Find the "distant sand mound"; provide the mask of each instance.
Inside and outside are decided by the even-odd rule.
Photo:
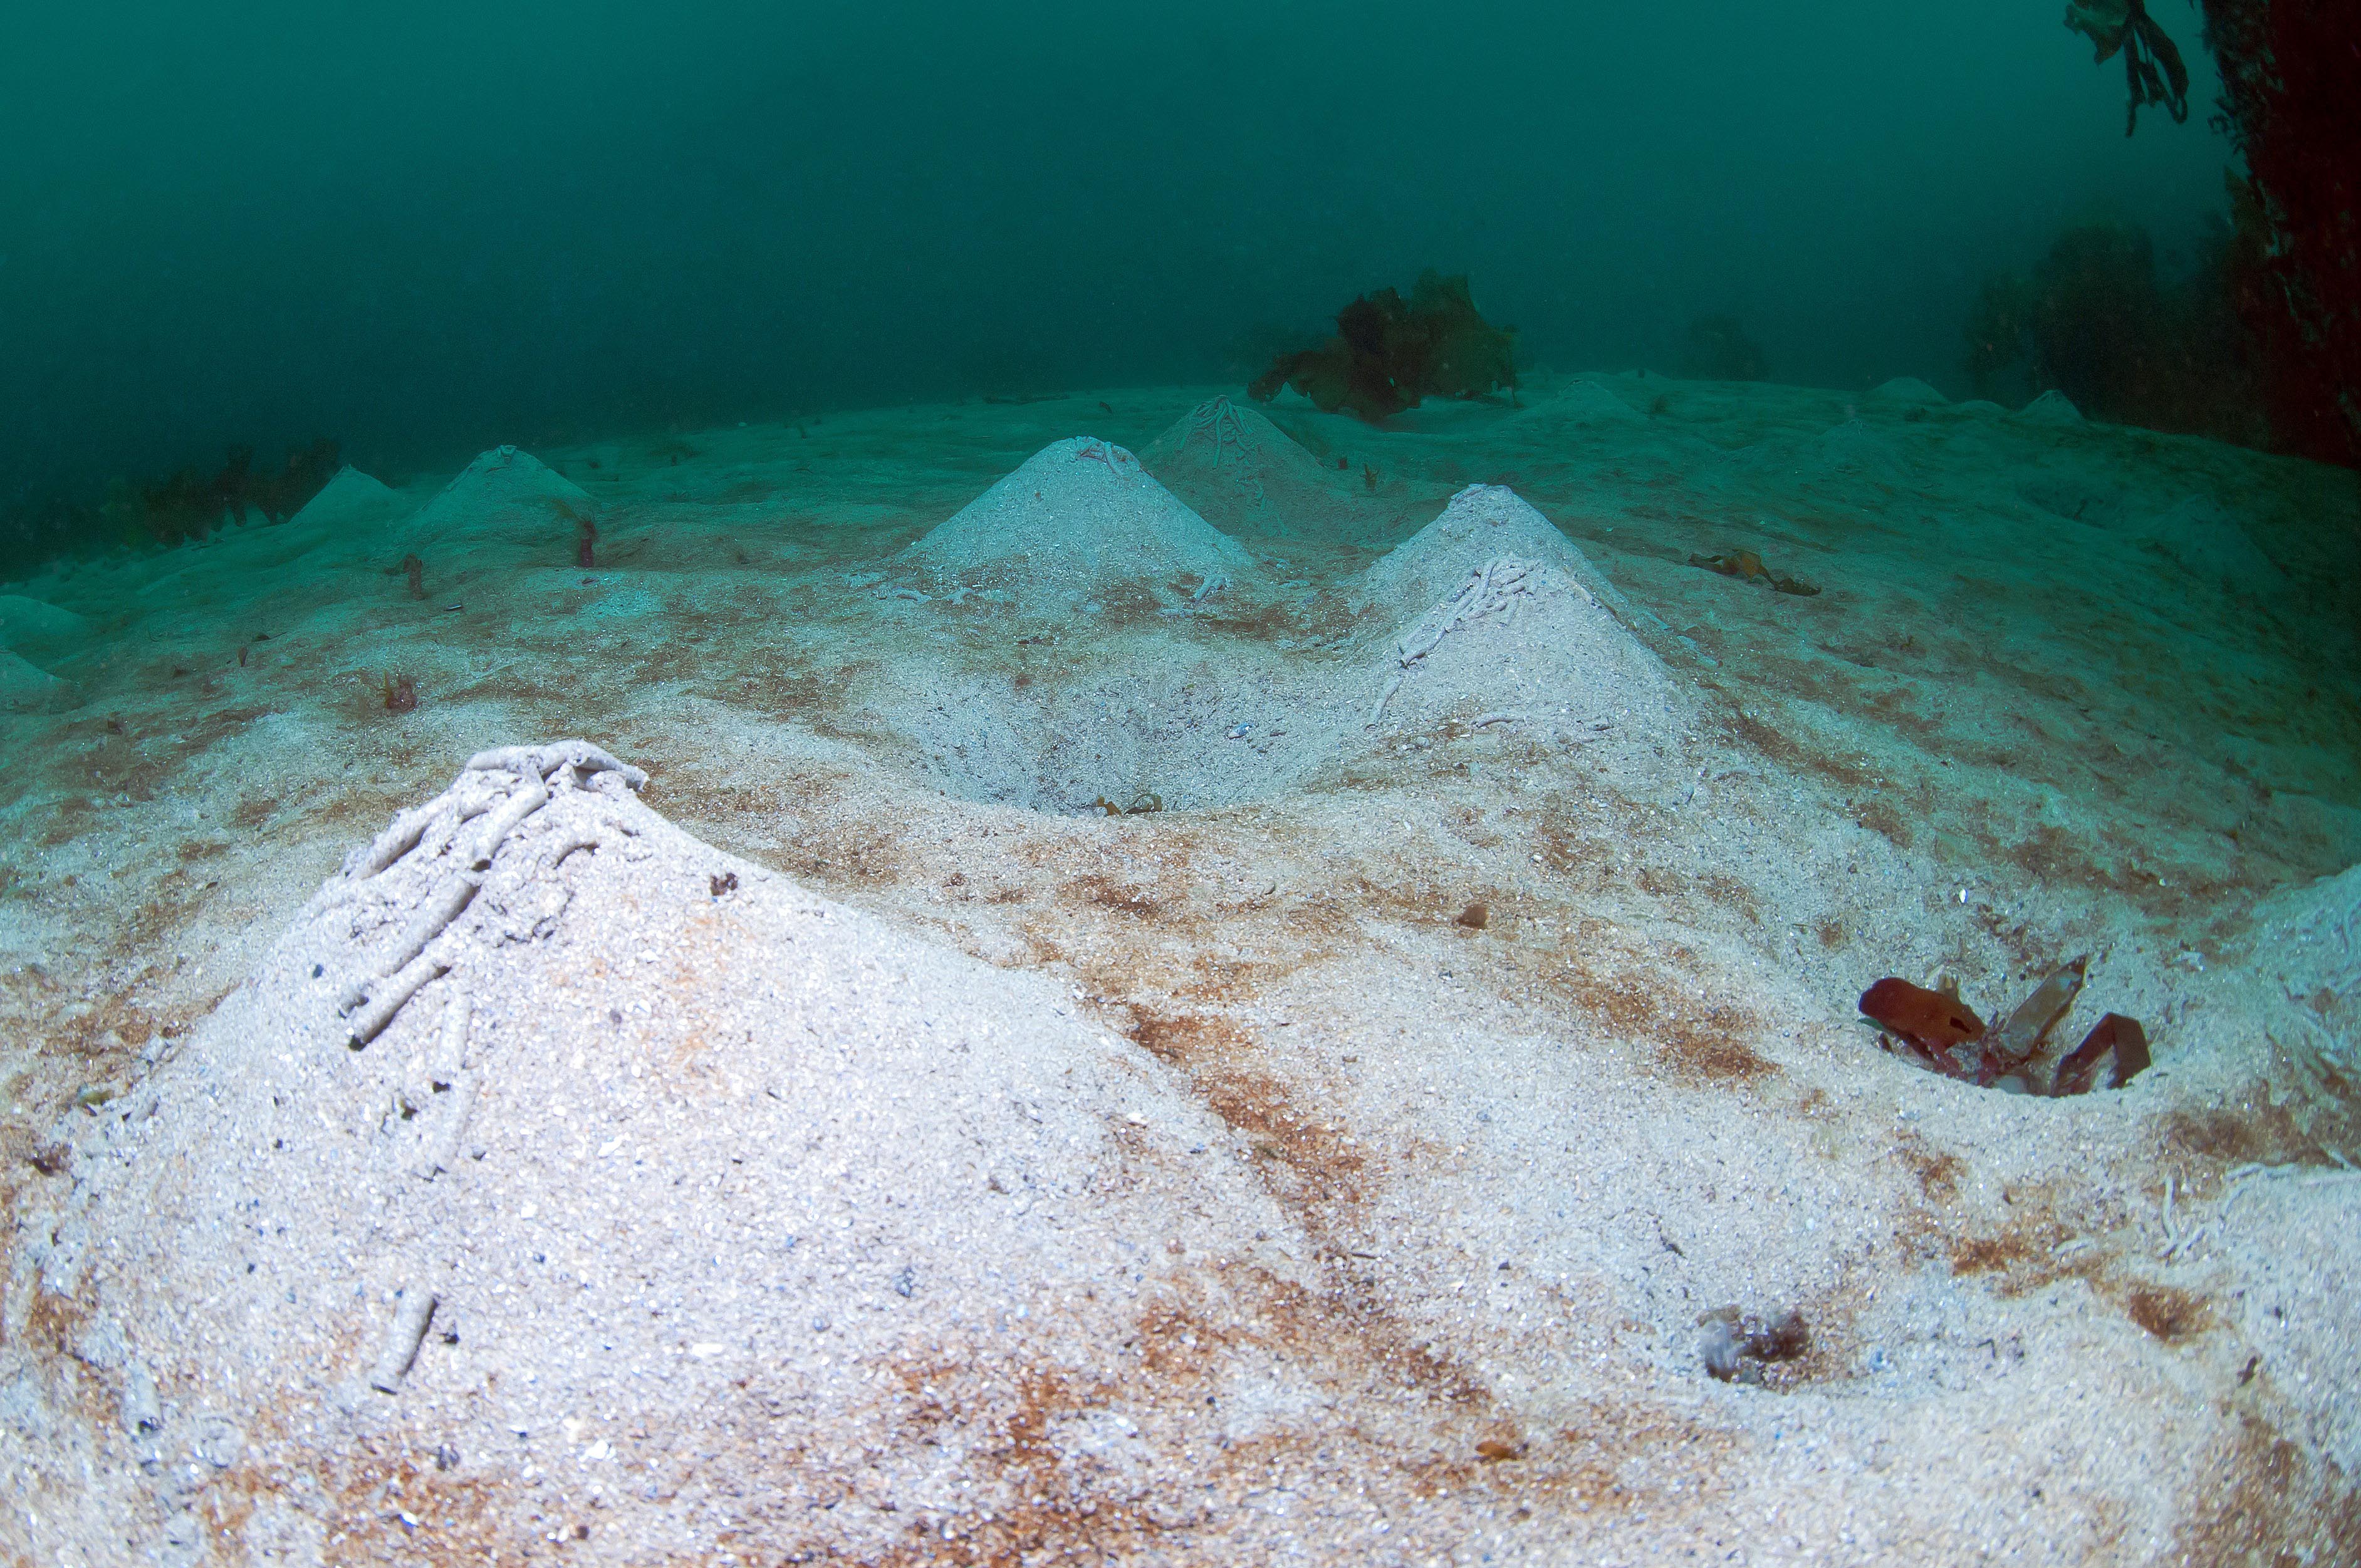
[[[340,532],[380,525],[397,517],[404,506],[402,495],[374,477],[348,465],[340,469],[289,521],[289,526],[302,532]]]
[[[1867,400],[1910,406],[1931,406],[1947,404],[1949,400],[1937,388],[1916,377],[1897,377],[1880,383],[1866,394]]]
[[[588,494],[531,455],[510,444],[481,454],[401,528],[401,543],[412,549],[447,543],[464,550],[489,543],[530,549],[537,561],[562,565],[570,560],[586,521],[595,528],[599,506]]]
[[[2063,425],[2079,425],[2085,422],[2084,416],[2070,398],[2060,391],[2054,389],[2045,391],[2017,411],[2018,417],[2033,422]]]
[[[1577,378],[1556,388],[1504,422],[1506,427],[1540,435],[1561,432],[1602,433],[1646,422],[1646,416],[1614,390],[1589,378]]]
[[[0,709],[14,711],[40,709],[68,694],[71,686],[13,652],[0,648]]]
[[[1352,502],[1336,489],[1337,476],[1259,412],[1223,396],[1207,400],[1170,427],[1139,455],[1145,467],[1205,520],[1226,532],[1285,536],[1311,531],[1334,532],[1352,521]],[[1347,482],[1360,484],[1359,475],[1351,475]]]
[[[0,593],[0,648],[17,652],[39,653],[65,649],[81,643],[89,634],[89,622],[82,615],[37,598],[12,593]]]
[[[1033,608],[1081,608],[1128,588],[1167,604],[1253,568],[1250,554],[1156,481],[1129,450],[1095,438],[1076,437],[1049,445],[901,554],[899,559],[928,573],[939,586],[988,587]]]

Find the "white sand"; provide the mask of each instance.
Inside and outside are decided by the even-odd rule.
[[[0,1320],[0,1544],[42,1562],[860,1560],[876,1562],[2215,1562],[2249,1548],[2327,1563],[2360,1551],[2355,1051],[2361,1016],[2361,872],[2354,792],[2352,477],[2191,442],[1935,401],[1599,376],[1536,385],[1525,407],[1422,408],[1385,433],[1282,405],[1251,435],[1328,502],[1233,542],[1143,476],[1093,490],[1052,575],[961,577],[1013,560],[1024,509],[961,510],[1053,442],[1149,443],[1205,402],[1185,389],[892,413],[507,457],[379,496],[352,475],[303,518],[6,587],[22,659],[64,685],[6,718],[0,1135],[13,1227]],[[2146,1021],[2158,1064],[2126,1091],[2050,1102],[1944,1081],[1878,1049],[1852,1001],[1877,976],[1953,977],[1988,1018],[2081,952],[2094,955],[2064,1044],[2109,1009]],[[454,773],[477,748],[585,734],[653,777],[564,766],[423,957],[434,977],[358,1051],[338,1003],[394,962],[524,772]],[[1750,1385],[1706,1375],[1701,1316],[1801,1310],[1812,1347]],[[1685,564],[1741,548],[1822,592],[1787,595]],[[406,1369],[385,1343],[422,1292],[437,1303]],[[961,514],[961,563],[896,554]],[[422,840],[373,876],[366,850],[390,820]],[[1196,598],[1182,557],[1227,563],[1229,587]],[[569,566],[584,505],[596,507],[598,568]],[[1032,587],[1108,596],[1052,620]]]

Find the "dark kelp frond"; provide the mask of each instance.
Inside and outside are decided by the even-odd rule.
[[[2128,95],[2126,136],[2136,131],[2137,112],[2144,105],[2162,106],[2178,124],[2187,121],[2188,76],[2184,63],[2172,40],[2146,12],[2144,0],[2069,0],[2065,26],[2090,38],[2095,46],[2095,63],[2103,63],[2120,51],[2124,57]]]

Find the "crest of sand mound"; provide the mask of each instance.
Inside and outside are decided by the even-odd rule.
[[[1422,612],[1463,582],[1468,573],[1491,559],[1509,555],[1551,566],[1596,588],[1599,575],[1554,523],[1505,486],[1477,484],[1457,492],[1435,519],[1371,565],[1349,597],[1376,614],[1400,617]]]
[[[587,493],[530,455],[510,444],[481,454],[398,530],[403,546],[421,549],[432,544],[523,546],[561,565],[568,557],[586,522],[595,526],[598,506]]]
[[[1478,485],[1459,492],[1437,519],[1369,568],[1358,594],[1371,617],[1394,629],[1372,675],[1370,723],[1419,729],[1447,722],[1485,727],[1496,725],[1587,743],[1606,735],[1638,754],[1656,739],[1677,729],[1683,698],[1661,662],[1610,609],[1620,598],[1551,521],[1505,487]]]
[[[1022,600],[1084,600],[1129,587],[1144,588],[1159,598],[1202,587],[1251,569],[1249,554],[1160,485],[1128,450],[1096,438],[1078,437],[1045,448],[904,552],[901,558],[943,584],[994,587]]]
[[[88,632],[88,621],[78,613],[18,594],[0,593],[0,648],[36,652],[52,651],[79,642]]]
[[[402,495],[379,480],[348,465],[340,469],[290,521],[287,526],[302,533],[335,532],[379,525],[399,514],[403,505]]]
[[[1333,532],[1352,520],[1352,504],[1334,488],[1335,474],[1259,412],[1220,395],[1202,403],[1165,431],[1139,455],[1144,466],[1208,522],[1228,532],[1283,536],[1312,531]]]
[[[87,622],[74,612],[24,596],[0,593],[0,710],[39,708],[68,695],[73,688],[24,655],[30,652],[47,658],[70,649],[86,635]]]
[[[1948,400],[1939,390],[1922,379],[1915,377],[1897,377],[1878,384],[1866,394],[1866,400],[1904,405],[1932,406],[1946,404]]]
[[[2043,392],[2016,412],[2018,417],[2037,423],[2061,425],[2078,425],[2085,422],[2083,415],[2069,397],[2055,388]]]

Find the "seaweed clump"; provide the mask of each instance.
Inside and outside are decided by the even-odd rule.
[[[2241,327],[2235,298],[2252,246],[2249,233],[2221,224],[2203,243],[2196,269],[2176,285],[2159,280],[2148,233],[2136,225],[2103,220],[2063,230],[2030,275],[1999,275],[1987,280],[1966,323],[1967,366],[1981,393],[1998,380],[2021,375],[2033,392],[2059,389],[2092,418],[2263,447],[2274,444],[2249,336]]]
[[[1407,301],[1393,288],[1357,297],[1336,313],[1336,333],[1322,345],[1279,355],[1247,389],[1256,401],[1269,401],[1283,387],[1293,386],[1324,412],[1345,411],[1374,424],[1434,396],[1470,400],[1501,389],[1516,389],[1514,329],[1493,326],[1475,308],[1466,276],[1444,277],[1431,269],[1422,273]]]
[[[228,447],[223,467],[211,475],[187,467],[160,481],[139,485],[117,480],[104,512],[119,526],[167,546],[207,537],[230,519],[243,524],[254,511],[273,523],[284,521],[319,493],[342,465],[337,443],[324,437],[305,447],[291,451],[278,473],[255,473],[251,445]]]

